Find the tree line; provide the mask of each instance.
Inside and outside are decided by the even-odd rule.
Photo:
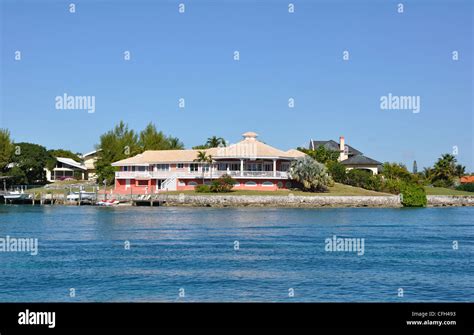
[[[96,173],[100,184],[106,181],[109,185],[113,183],[116,168],[111,166],[113,162],[134,156],[147,150],[179,150],[184,149],[184,143],[177,137],[167,135],[163,132],[158,130],[154,123],[150,122],[144,129],[138,132],[132,129],[121,120],[115,127],[101,135],[95,147],[97,151]],[[8,176],[7,185],[29,184],[29,185],[46,183],[46,177],[45,168],[52,170],[57,164],[56,157],[70,158],[80,163],[82,159],[79,153],[74,153],[65,149],[48,149],[41,145],[32,143],[22,142],[16,143],[11,139],[10,132],[6,129],[0,129],[0,176]],[[197,150],[226,145],[225,139],[213,135],[202,145],[195,147]]]

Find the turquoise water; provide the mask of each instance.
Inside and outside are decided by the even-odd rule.
[[[473,208],[383,209],[358,208],[335,209],[267,209],[245,208],[238,209],[141,207],[123,208],[24,206],[0,206],[0,237],[38,238],[39,252],[36,257],[24,252],[0,252],[0,302],[70,301],[406,301],[474,301],[474,249]],[[325,252],[325,239],[333,237],[364,238],[364,253],[361,257],[354,252]],[[130,250],[124,248],[125,240],[130,242]],[[399,288],[403,288],[403,298],[397,295]],[[453,241],[457,241],[459,249],[453,250]],[[75,288],[75,297],[70,297],[71,288]],[[294,290],[294,297],[289,297],[290,288]],[[239,249],[235,251],[235,241],[239,241]]]

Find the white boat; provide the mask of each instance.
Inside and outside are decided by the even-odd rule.
[[[89,192],[81,191],[79,192],[73,192],[67,195],[67,200],[69,200],[78,201],[79,199],[84,200],[93,200],[95,197],[95,193],[93,192]]]
[[[21,200],[30,199],[32,195],[24,193],[23,189],[20,193],[20,191],[13,191],[9,192],[4,195],[4,198],[8,200]]]
[[[120,201],[113,199],[109,200],[99,201],[97,203],[98,206],[106,206],[104,207],[112,206],[116,206],[120,203],[118,202]]]

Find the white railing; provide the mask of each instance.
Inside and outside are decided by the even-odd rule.
[[[161,185],[161,189],[163,190],[167,190],[171,191],[176,190],[176,175],[172,175],[172,176],[166,179]]]
[[[143,178],[160,179],[166,179],[174,177],[177,178],[203,178],[203,173],[199,171],[194,172],[185,171],[181,172],[174,170],[176,171],[120,171],[115,173],[115,177],[118,179]],[[275,172],[271,171],[226,171],[218,170],[216,171],[212,171],[212,173],[208,171],[204,173],[204,178],[208,179],[213,178],[217,178],[223,175],[227,174],[235,178],[269,178],[288,179],[288,172],[278,171]]]

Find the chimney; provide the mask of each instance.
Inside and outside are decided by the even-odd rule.
[[[342,161],[348,159],[348,155],[345,149],[345,140],[344,136],[340,136],[339,141],[339,149],[340,153],[339,157],[339,161]]]

